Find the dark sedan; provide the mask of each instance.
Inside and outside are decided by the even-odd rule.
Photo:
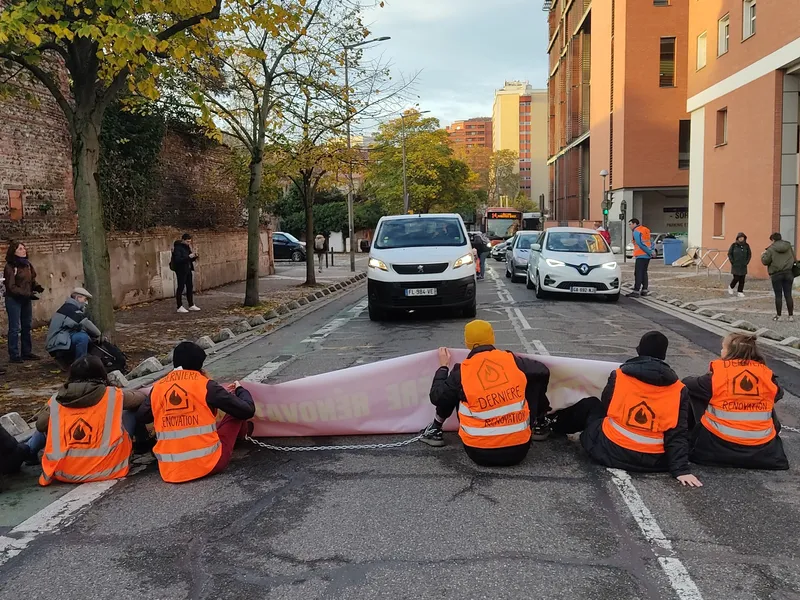
[[[301,262],[306,260],[306,249],[305,244],[290,234],[283,232],[275,232],[273,235],[273,247],[274,257],[276,260],[289,259],[295,262]]]

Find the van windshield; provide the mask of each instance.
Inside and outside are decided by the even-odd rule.
[[[465,246],[468,242],[458,219],[450,217],[430,218],[411,217],[407,219],[394,219],[386,221],[382,224],[375,237],[374,247],[378,249],[388,249],[414,247],[453,246]]]

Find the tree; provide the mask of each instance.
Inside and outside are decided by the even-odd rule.
[[[490,185],[490,172],[492,152],[490,148],[479,146],[468,148],[462,145],[455,148],[454,152],[456,158],[466,163],[470,168],[474,175],[470,182],[470,188],[474,190],[483,190],[488,193]]]
[[[511,150],[500,150],[493,153],[491,157],[490,170],[490,185],[489,189],[490,201],[494,206],[500,206],[501,197],[507,197],[510,201],[517,197],[520,189],[520,178],[519,171],[518,154]]]
[[[216,30],[221,28],[222,0],[39,0],[35,2],[12,0],[0,14],[0,81],[16,76],[26,76],[44,86],[64,113],[71,135],[74,196],[77,205],[85,284],[95,297],[92,310],[95,321],[107,334],[113,334],[114,322],[109,260],[98,181],[99,138],[105,111],[125,88],[147,98],[157,98],[156,79],[168,66],[186,67],[195,57],[210,53]],[[284,15],[272,12],[268,0],[265,5],[276,23],[280,23]]]
[[[523,212],[537,212],[539,208],[538,202],[531,199],[523,192],[519,192],[515,199],[511,202],[511,206]]]
[[[403,212],[403,170],[402,166],[403,120],[405,125],[406,166],[410,209],[417,213],[426,213],[436,210],[444,212],[453,210],[468,194],[467,186],[471,172],[466,163],[456,158],[447,132],[439,127],[439,121],[434,118],[423,118],[419,112],[411,110],[405,113],[403,119],[394,119],[380,126],[367,171],[366,182],[388,214],[398,214]]]

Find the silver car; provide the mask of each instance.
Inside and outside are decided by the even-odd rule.
[[[653,258],[659,258],[663,257],[663,241],[668,234],[664,233],[651,233],[651,243],[653,244],[655,251]],[[626,245],[626,258],[633,258],[634,249],[634,245],[632,241]]]
[[[530,256],[531,246],[539,242],[542,232],[538,231],[519,231],[516,235],[512,246],[507,250],[506,259],[506,277],[511,279],[512,282],[525,281],[527,269]]]

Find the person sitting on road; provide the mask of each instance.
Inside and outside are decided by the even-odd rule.
[[[85,288],[77,287],[72,292],[70,297],[56,312],[50,322],[46,342],[46,350],[56,361],[66,366],[87,355],[89,350],[89,345],[92,340],[100,340],[101,332],[96,326],[86,315],[87,301],[93,297]]]
[[[593,460],[607,467],[639,472],[655,472],[668,471],[684,485],[699,487],[703,484],[691,473],[689,462],[689,442],[688,421],[690,408],[688,391],[665,361],[669,341],[661,332],[651,331],[642,337],[637,348],[638,356],[627,361],[612,373],[600,399],[593,397],[585,398],[572,406],[556,412],[552,417],[552,432],[566,434],[581,432],[580,440],[583,447]]]
[[[146,443],[146,430],[136,427],[136,412],[147,398],[144,392],[118,389],[109,385],[106,371],[100,359],[93,356],[83,356],[71,365],[67,382],[51,398],[47,407],[39,415],[36,425],[37,432],[27,445],[36,453],[43,444],[45,452],[42,457],[42,474],[39,480],[40,485],[47,486],[54,480],[73,483],[80,483],[121,478],[128,474],[130,457],[133,447],[132,439],[135,435],[140,443]]]
[[[138,416],[140,423],[153,423],[157,440],[154,450],[162,479],[170,483],[180,483],[194,480],[223,471],[229,463],[236,441],[252,433],[253,424],[249,420],[256,414],[252,395],[236,381],[229,392],[202,372],[206,354],[200,346],[191,342],[182,342],[174,349],[173,360],[174,370],[154,384],[148,400],[141,406]],[[226,414],[220,422],[216,423],[217,409]]]
[[[443,424],[457,408],[460,423],[459,434],[467,454],[475,463],[484,466],[510,466],[518,464],[526,457],[532,439],[539,441],[547,438],[549,431],[546,415],[550,407],[546,394],[550,373],[545,365],[535,360],[517,356],[510,352],[494,348],[495,336],[491,325],[487,321],[475,320],[465,326],[465,342],[470,354],[464,362],[448,369],[452,356],[447,348],[439,348],[440,367],[435,374],[430,393],[431,402],[436,408],[436,415],[433,421],[423,432],[421,441],[436,448],[445,445],[442,433]],[[531,426],[531,414],[535,420]]]
[[[15,437],[0,425],[0,475],[9,475],[19,472],[22,464],[38,464],[38,457],[29,448],[25,443],[18,442]]]
[[[781,425],[774,411],[774,404],[784,396],[773,372],[766,366],[764,358],[758,350],[755,335],[731,334],[723,339],[721,358],[711,362],[709,372],[699,377],[690,377],[683,380],[689,392],[696,425],[691,432],[690,461],[703,465],[755,469],[784,470],[790,468],[779,433]]]

